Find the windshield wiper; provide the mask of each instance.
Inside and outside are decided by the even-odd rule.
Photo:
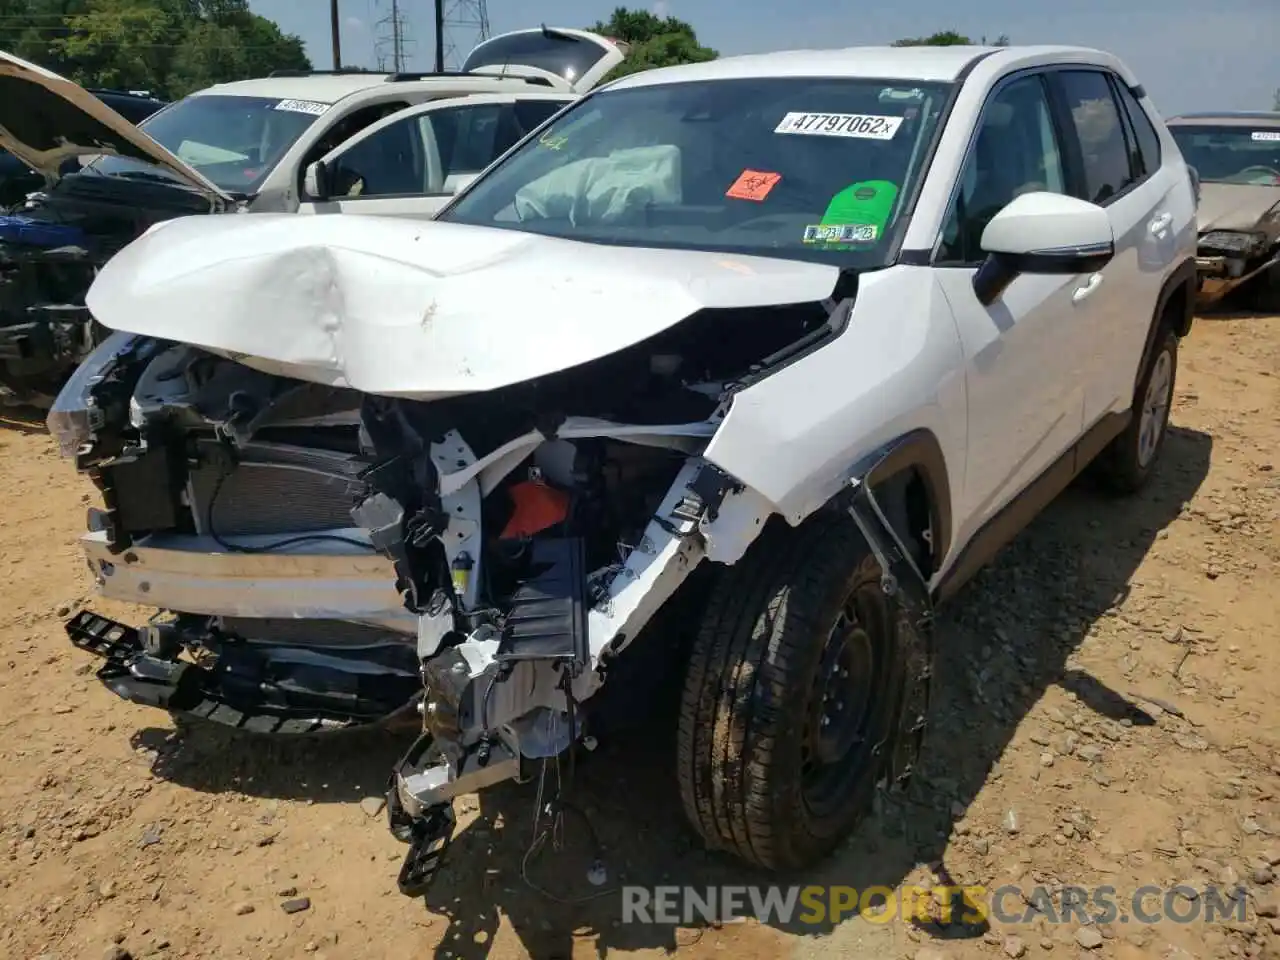
[[[162,183],[170,185],[182,185],[183,181],[174,176],[146,171],[121,171],[108,174],[108,176]]]

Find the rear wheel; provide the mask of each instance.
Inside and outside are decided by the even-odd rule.
[[[1123,432],[1113,439],[1094,464],[1094,473],[1104,487],[1115,493],[1126,494],[1139,491],[1149,479],[1165,443],[1177,368],[1178,336],[1163,324],[1157,334],[1154,348],[1136,388],[1131,421]]]
[[[683,803],[692,824],[709,844],[770,870],[803,867],[820,859],[853,830],[869,808],[876,785],[908,770],[915,758],[927,677],[910,654],[913,636],[894,599],[882,593],[880,567],[849,516],[833,511],[810,519],[799,528],[772,527],[716,582],[691,654],[683,696],[678,735],[679,782]]]

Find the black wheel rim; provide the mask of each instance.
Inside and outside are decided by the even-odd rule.
[[[812,815],[822,818],[839,812],[850,800],[860,781],[871,773],[879,742],[884,739],[886,715],[894,698],[887,688],[890,634],[888,611],[878,585],[861,585],[846,600],[828,631],[809,693],[801,752],[801,795]]]

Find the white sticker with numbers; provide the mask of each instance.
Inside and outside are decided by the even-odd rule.
[[[786,114],[775,129],[774,133],[888,140],[893,138],[903,121],[903,117],[857,114],[792,112]]]
[[[1252,133],[1252,140],[1257,141],[1265,141],[1280,142],[1280,131],[1257,131]]]
[[[326,103],[305,100],[289,99],[278,102],[275,106],[274,110],[302,113],[317,116],[321,115],[328,111],[331,105]]]

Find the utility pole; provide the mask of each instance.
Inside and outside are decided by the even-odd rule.
[[[444,6],[445,0],[435,0],[434,6],[435,22],[435,71],[442,74],[444,70]]]
[[[490,32],[486,0],[436,0],[437,28],[437,71],[447,67],[458,69],[475,46],[489,38]]]
[[[342,67],[340,41],[339,0],[330,0],[331,39],[332,49],[333,69],[339,71]]]
[[[408,28],[400,8],[400,0],[391,0],[389,14],[377,23],[381,31],[375,47],[379,69],[385,69],[389,61],[392,72],[404,72],[407,68],[406,48],[410,42],[408,38]]]

